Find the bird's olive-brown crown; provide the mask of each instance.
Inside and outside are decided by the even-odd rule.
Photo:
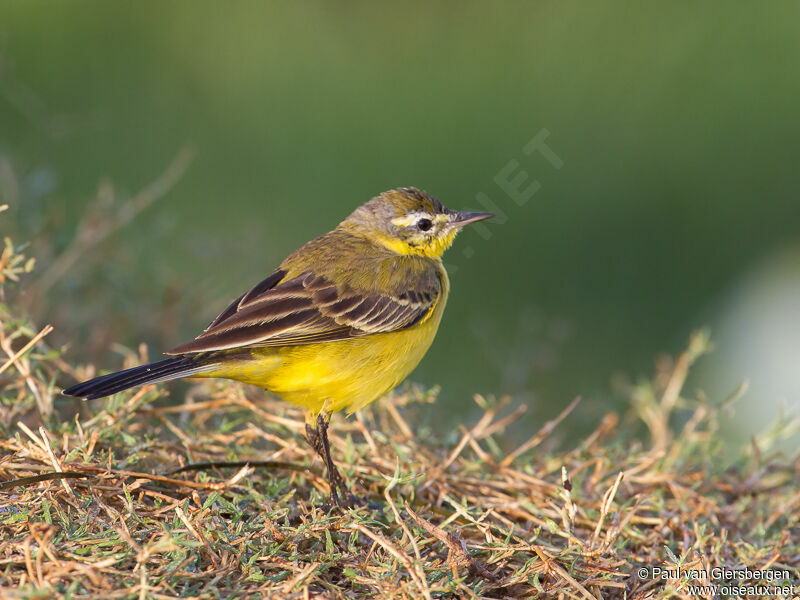
[[[414,254],[439,258],[452,243],[458,233],[464,225],[494,216],[490,213],[471,213],[454,211],[446,207],[439,201],[423,191],[413,187],[405,187],[387,191],[377,196],[358,208],[340,224],[340,228],[358,233],[400,254]]]

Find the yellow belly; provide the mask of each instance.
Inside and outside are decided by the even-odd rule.
[[[420,362],[434,339],[447,297],[442,297],[428,319],[408,329],[341,341],[284,347],[253,348],[253,360],[239,360],[221,365],[219,369],[202,375],[213,377],[222,377],[257,385],[270,391],[290,402],[306,407],[313,416],[321,411],[334,412],[345,409],[350,413],[366,405],[402,382]]]

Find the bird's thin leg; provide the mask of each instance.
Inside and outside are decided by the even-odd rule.
[[[330,497],[332,504],[339,506],[348,506],[352,504],[352,495],[347,488],[343,478],[336,467],[331,456],[329,442],[327,434],[328,422],[321,412],[317,418],[317,424],[316,428],[311,427],[307,422],[306,427],[306,434],[308,443],[323,460],[326,466],[330,491]],[[338,495],[341,493],[341,501]]]
[[[322,450],[320,444],[320,439],[317,433],[316,428],[312,427],[307,422],[305,426],[306,430],[306,439],[308,443],[315,452],[320,456],[322,456]]]
[[[330,499],[332,504],[340,505],[337,493],[337,488],[331,480],[331,467],[332,461],[329,457],[329,449],[326,455],[319,428],[319,423],[315,429],[310,424],[306,423],[306,437],[307,441],[312,448],[322,459],[325,463],[328,474],[328,479],[330,491]]]
[[[340,506],[351,507],[355,504],[355,497],[347,486],[343,477],[335,465],[332,459],[327,431],[329,424],[328,420],[320,413],[317,420],[317,425],[318,435],[321,440],[321,444],[329,476],[329,484],[332,490],[337,487],[341,495],[341,502]]]

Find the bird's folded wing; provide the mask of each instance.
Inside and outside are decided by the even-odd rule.
[[[359,292],[341,289],[325,277],[308,272],[283,282],[286,272],[278,270],[234,302],[210,324],[203,333],[192,341],[172,349],[166,354],[179,354],[214,351],[247,347],[283,346],[350,339],[370,334],[394,331],[412,326],[426,317],[438,301],[441,290],[437,277],[427,278],[409,286],[400,293]]]

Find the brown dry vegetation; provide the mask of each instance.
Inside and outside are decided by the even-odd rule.
[[[771,442],[797,425],[788,421],[747,445],[739,457],[727,460],[720,452],[720,420],[736,397],[722,401],[682,391],[690,365],[710,347],[705,333],[694,334],[686,351],[675,359],[661,361],[652,380],[629,386],[630,411],[605,415],[594,432],[572,448],[550,444],[553,431],[581,405],[576,400],[537,432],[506,434],[525,409],[511,401],[476,398],[483,416],[446,437],[416,425],[435,393],[410,387],[378,402],[351,419],[335,418],[331,432],[334,455],[363,505],[344,511],[323,506],[327,492],[323,467],[302,438],[302,413],[254,389],[225,382],[199,383],[168,405],[165,388],[149,386],[88,405],[57,396],[58,386],[95,373],[93,367],[68,365],[45,343],[48,330],[31,326],[17,300],[32,263],[8,240],[0,260],[0,560],[0,593],[7,598],[374,598],[514,598],[535,596],[573,598],[690,598],[688,584],[705,582],[682,576],[664,579],[638,575],[641,568],[728,569],[770,570],[800,593],[799,459],[771,451]],[[126,357],[130,365],[147,359],[145,348]]]

